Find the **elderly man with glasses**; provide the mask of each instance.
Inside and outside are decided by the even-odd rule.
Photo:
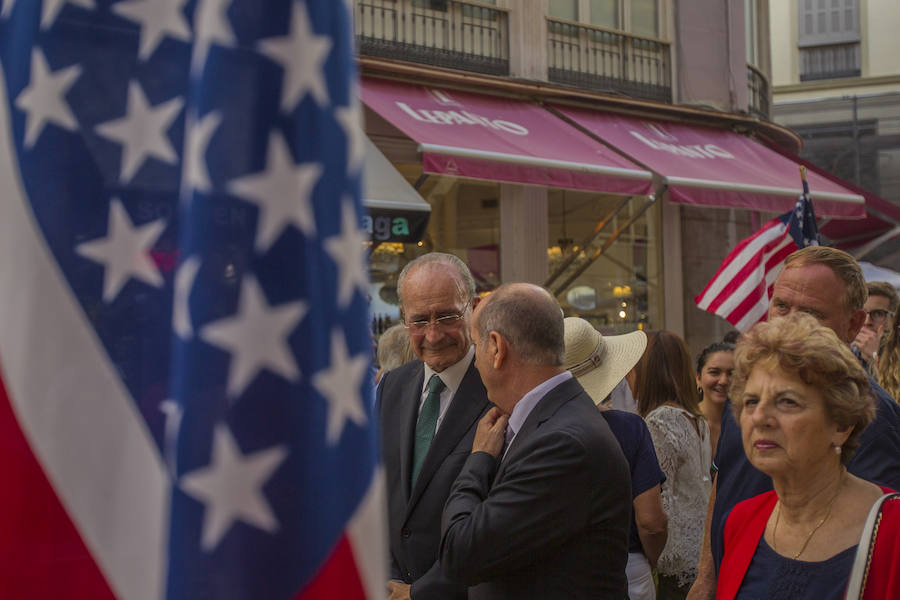
[[[407,264],[398,278],[398,292],[403,319],[416,360],[384,374],[377,390],[377,404],[380,416],[383,459],[387,476],[391,578],[388,584],[391,599],[405,598],[446,600],[467,598],[466,586],[445,579],[438,561],[441,512],[452,485],[471,450],[478,421],[490,406],[484,386],[474,365],[474,354],[470,326],[474,307],[477,302],[474,279],[466,265],[456,256],[440,253],[428,253]]]
[[[854,340],[852,347],[858,354],[865,364],[870,374],[874,374],[877,369],[878,355],[884,335],[890,332],[900,300],[894,287],[886,282],[867,282],[868,298],[864,306],[866,318],[862,328]]]

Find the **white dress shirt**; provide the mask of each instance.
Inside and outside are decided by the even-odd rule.
[[[573,377],[571,371],[565,371],[557,375],[546,380],[525,394],[515,405],[509,419],[505,435],[505,445],[504,456],[516,435],[523,425],[529,415],[539,401],[557,386]]]
[[[456,393],[472,361],[476,348],[473,344],[461,360],[441,372],[437,373],[426,364],[424,366],[424,378],[422,392],[420,397],[419,408],[420,413],[428,393],[428,384],[433,374],[438,376],[446,387],[441,391],[439,413],[435,429],[435,433],[439,429],[451,400]]]

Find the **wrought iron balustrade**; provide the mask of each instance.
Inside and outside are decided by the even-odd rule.
[[[769,84],[765,76],[758,69],[748,63],[747,68],[748,94],[748,109],[751,114],[765,120],[771,120],[770,112]]]
[[[667,102],[671,102],[672,93],[670,57],[670,44],[662,41],[548,17],[548,79],[554,82],[568,84],[584,88]]]
[[[860,64],[860,42],[847,43],[819,46],[801,47],[799,52],[800,66],[800,81],[806,81],[836,78],[857,77],[861,75]]]
[[[355,33],[361,55],[401,60],[497,75],[509,75],[509,40],[507,11],[490,5],[458,0],[357,0],[355,7]]]

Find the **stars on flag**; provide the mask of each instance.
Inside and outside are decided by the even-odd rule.
[[[147,80],[146,64],[164,43],[191,45],[190,64],[193,84],[201,83],[212,46],[225,67],[238,42],[231,21],[232,0],[117,0],[108,4],[89,0],[42,0],[39,26],[45,38],[73,24],[60,16],[67,4],[90,10],[126,32],[128,62],[140,65],[128,81],[124,113],[98,113],[85,110],[82,85],[70,92],[85,71],[98,65],[89,61],[52,70],[50,65],[61,65],[53,45],[43,52],[38,36],[31,51],[30,75],[13,103],[24,117],[23,146],[32,149],[50,125],[88,140],[88,150],[119,147],[118,163],[97,160],[104,178],[93,191],[108,189],[108,207],[86,223],[99,230],[105,217],[105,235],[67,243],[65,251],[76,255],[75,262],[101,266],[100,294],[104,304],[126,305],[134,283],[171,294],[171,319],[172,345],[196,364],[227,355],[227,368],[214,377],[225,380],[225,394],[232,404],[247,392],[262,371],[299,386],[298,401],[325,404],[324,450],[352,440],[347,425],[365,428],[369,423],[364,387],[369,376],[370,350],[347,324],[350,308],[368,288],[368,264],[357,209],[346,181],[332,199],[314,196],[325,171],[336,168],[324,158],[297,160],[294,156],[306,156],[302,140],[284,137],[284,122],[306,98],[331,130],[338,147],[329,158],[346,149],[346,177],[355,185],[362,167],[365,137],[361,124],[361,105],[351,81],[349,97],[336,98],[347,86],[331,87],[325,71],[334,44],[329,36],[317,33],[305,0],[292,0],[287,34],[249,42],[240,52],[258,52],[281,68],[267,68],[274,90],[281,89],[279,122],[269,125],[265,161],[246,173],[245,162],[219,160],[219,136],[230,140],[237,111],[212,93],[202,104],[156,72]],[[171,477],[185,494],[204,504],[201,545],[206,552],[216,549],[237,521],[274,535],[280,524],[262,489],[295,448],[292,442],[244,453],[236,439],[246,440],[237,424],[226,426],[227,416],[216,422],[209,440],[209,422],[197,447],[209,452],[209,462],[178,478],[178,465],[197,465],[197,457],[178,463],[179,435],[192,424],[193,388],[172,386],[154,400],[160,411],[149,420],[165,418],[160,449]],[[256,217],[255,231],[245,233],[231,224],[214,232],[248,258],[240,265],[239,296],[233,315],[209,317],[210,296],[222,292],[217,263],[196,240],[182,234],[182,211],[213,211],[229,203]],[[329,289],[305,291],[270,304],[264,289],[271,290],[266,256],[286,232],[302,235],[322,258],[321,273]],[[297,333],[309,313],[328,316],[320,337],[329,338],[328,356],[308,367]],[[174,166],[181,199],[195,197],[195,205],[169,203],[169,189],[143,185],[142,170],[156,163]],[[174,263],[180,252],[182,263],[170,274],[152,258],[156,244]],[[16,0],[0,0],[0,16],[17,20],[24,11],[13,12]],[[105,78],[113,90],[125,90],[122,72]],[[183,148],[172,144],[181,137],[175,129],[184,110]],[[192,316],[191,295],[198,310]],[[184,71],[189,57],[182,52]],[[32,29],[38,31],[36,10]],[[116,318],[112,310],[101,318]]]
[[[183,163],[183,182],[188,188],[203,192],[210,192],[212,187],[208,170],[205,159],[205,155],[212,137],[222,121],[222,113],[218,111],[211,111],[198,121],[193,114],[189,114]]]
[[[163,448],[165,461],[171,477],[177,477],[177,439],[180,428],[183,415],[183,407],[171,398],[167,398],[160,403],[159,410],[165,414],[164,437],[164,443]]]
[[[183,262],[181,266],[177,269],[174,282],[172,323],[173,331],[181,338],[187,340],[194,334],[189,305],[189,296],[195,280],[201,266],[201,259],[196,256],[191,256]]]
[[[332,47],[332,40],[327,36],[319,36],[313,31],[305,3],[295,1],[292,5],[292,14],[289,35],[265,40],[259,43],[261,52],[279,64],[284,71],[282,86],[281,107],[284,112],[291,112],[308,92],[320,106],[326,106],[329,100],[323,69]]]
[[[364,353],[350,357],[342,330],[332,330],[331,341],[330,365],[328,369],[318,372],[313,379],[313,385],[328,401],[328,419],[326,433],[326,439],[330,445],[335,445],[339,440],[348,419],[362,427],[368,422],[361,392],[362,381],[368,374],[369,359]]]
[[[304,301],[291,302],[272,307],[267,301],[259,285],[252,276],[246,275],[243,280],[237,311],[234,316],[219,320],[204,326],[199,333],[201,339],[230,353],[231,363],[228,370],[227,391],[230,397],[237,398],[264,368],[290,381],[298,381],[301,375],[288,343],[287,339],[309,310]]]
[[[358,97],[352,97],[350,105],[335,109],[335,115],[343,130],[347,139],[347,167],[348,173],[356,173],[363,164],[365,135],[362,128],[362,118],[361,107]]]
[[[360,289],[364,295],[368,286],[368,269],[364,251],[364,244],[366,238],[362,231],[354,208],[351,200],[345,199],[342,203],[341,216],[341,230],[339,235],[327,238],[324,242],[325,249],[338,266],[338,292],[337,297],[339,306],[344,307],[350,304],[355,290]]]
[[[159,219],[136,227],[119,199],[113,199],[109,207],[107,236],[79,244],[76,248],[77,253],[104,266],[102,300],[107,303],[112,302],[130,279],[134,278],[154,287],[162,287],[164,280],[149,252],[166,227],[164,219]]]
[[[194,22],[195,36],[192,56],[191,69],[192,74],[197,74],[205,64],[210,47],[214,44],[232,48],[237,42],[227,12],[231,4],[231,0],[198,0],[195,10]]]
[[[78,123],[64,97],[81,73],[81,66],[74,65],[51,72],[45,58],[40,50],[36,48],[32,50],[30,80],[28,86],[24,88],[15,101],[15,105],[26,113],[26,130],[24,144],[26,148],[33,146],[47,123],[52,123],[70,131],[77,131]]]
[[[182,477],[179,485],[183,491],[205,505],[202,529],[201,546],[207,552],[214,550],[235,522],[239,520],[270,533],[278,531],[279,523],[261,489],[289,454],[285,446],[277,446],[247,454],[243,453],[229,429],[223,425],[217,425],[214,432],[211,459],[207,467],[191,471]]]
[[[287,226],[294,225],[306,236],[315,236],[316,228],[312,199],[313,188],[323,173],[322,165],[315,163],[294,164],[288,145],[280,134],[272,133],[269,138],[265,170],[241,177],[230,182],[228,189],[234,194],[255,204],[259,210],[256,239],[256,251],[263,252],[268,250]]]
[[[92,10],[96,8],[94,0],[43,0],[41,21],[40,23],[41,29],[49,29],[55,21],[64,4],[69,3],[80,6],[85,9]]]
[[[127,0],[113,5],[110,9],[115,13],[138,24],[140,28],[140,37],[138,58],[143,61],[147,60],[166,36],[179,40],[187,42],[191,40],[191,33],[184,16],[183,10],[187,0]]]
[[[97,125],[96,130],[98,134],[116,142],[122,146],[120,174],[118,179],[122,182],[129,182],[147,159],[151,156],[168,164],[177,164],[178,156],[167,137],[166,132],[181,110],[184,100],[179,96],[154,106],[150,105],[138,82],[129,81],[126,114],[122,117]]]

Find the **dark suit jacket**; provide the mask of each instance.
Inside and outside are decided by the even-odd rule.
[[[415,361],[385,373],[378,389],[377,402],[381,418],[381,441],[388,486],[389,534],[391,557],[391,578],[412,584],[411,595],[413,599],[437,600],[466,599],[466,586],[446,580],[438,563],[441,512],[452,484],[470,453],[478,420],[490,407],[486,391],[472,361],[449,405],[423,464],[415,487],[410,489],[413,443],[424,378],[424,367],[422,361]]]
[[[442,516],[441,564],[448,577],[476,586],[469,589],[469,599],[623,599],[626,595],[625,569],[631,509],[630,472],[620,447],[599,411],[575,378],[559,384],[538,402],[513,440],[501,463],[485,452],[471,453],[453,487]]]

